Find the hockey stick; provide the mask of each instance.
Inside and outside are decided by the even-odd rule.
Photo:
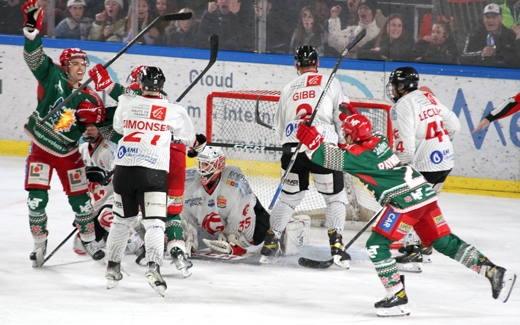
[[[259,110],[259,104],[261,96],[260,98],[260,95],[256,101],[255,110],[255,122],[260,125],[270,129],[272,130],[276,130],[274,127],[264,122],[263,121],[260,117]]]
[[[176,20],[186,20],[192,17],[192,12],[185,12],[183,13],[175,13],[157,17],[147,26],[122,49],[110,60],[103,65],[105,69],[108,67],[124,53],[144,34],[150,30],[159,20],[169,21]],[[42,124],[46,122],[50,118],[60,109],[72,100],[73,96],[74,97],[89,84],[93,79],[89,78],[82,84],[77,88],[64,100],[50,111],[40,122]]]
[[[210,36],[210,59],[207,65],[204,69],[198,76],[182,94],[178,97],[176,101],[180,102],[184,97],[195,85],[206,73],[213,65],[216,62],[218,54],[219,44],[219,40],[218,35],[214,34]]]
[[[54,249],[50,254],[46,256],[42,264],[42,267],[55,253],[55,252],[59,250],[72,236],[76,233],[78,229],[75,227],[73,231]]]
[[[283,147],[273,147],[267,146],[251,145],[235,143],[215,143],[209,142],[208,141],[207,146],[218,147],[232,148],[239,149],[249,149],[253,150],[270,151],[283,151]]]
[[[311,268],[320,269],[327,268],[334,264],[334,260],[332,259],[325,261],[319,261],[310,259],[303,257],[298,259],[298,264],[304,267]],[[383,211],[384,207],[380,208],[373,216],[353,238],[346,244],[341,248],[344,252],[364,233],[366,229],[372,225],[379,216],[379,214]]]
[[[364,29],[359,32],[354,40],[346,46],[335,65],[331,74],[328,79],[323,91],[320,96],[317,104],[312,113],[307,125],[311,125],[322,102],[334,78],[342,60],[353,47],[366,36],[366,29]],[[285,182],[293,165],[294,165],[296,158],[300,151],[302,144],[300,141],[291,157],[291,159],[272,200],[269,207],[269,210],[272,211]]]

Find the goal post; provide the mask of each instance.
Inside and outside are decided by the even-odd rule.
[[[255,113],[257,102],[259,117],[266,125],[273,125],[280,95],[280,91],[261,90],[247,90],[243,91],[215,92],[208,95],[206,113],[206,135],[208,142],[245,145],[241,147],[222,147],[226,155],[226,164],[238,166],[246,176],[254,193],[265,207],[269,206],[272,196],[279,184],[281,176],[280,158],[282,154],[280,140],[276,131],[256,123],[255,118]],[[380,207],[371,194],[359,180],[345,173],[345,189],[350,202],[347,208],[346,221],[368,221]],[[359,113],[368,117],[372,121],[374,131],[383,134],[392,142],[392,128],[389,114],[391,106],[388,102],[374,99],[368,99],[350,98],[353,105]],[[313,182],[310,182],[309,190],[301,203],[296,209],[295,214],[304,214],[309,215],[315,220],[321,220],[321,226],[325,223],[324,215],[326,206],[323,197],[315,190]],[[275,150],[262,150],[263,147],[278,148]]]

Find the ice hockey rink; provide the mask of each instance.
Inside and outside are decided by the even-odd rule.
[[[504,304],[492,298],[489,281],[452,260],[434,251],[432,264],[423,264],[424,271],[419,274],[406,273],[406,284],[411,316],[396,318],[378,318],[372,305],[385,296],[385,292],[364,249],[364,244],[369,233],[364,233],[349,250],[353,259],[350,270],[341,270],[335,266],[322,270],[306,269],[296,265],[297,256],[286,257],[280,265],[256,265],[194,260],[191,277],[185,278],[166,260],[161,270],[168,285],[165,298],[160,296],[150,288],[144,275],[146,269],[134,263],[135,256],[125,256],[122,266],[128,273],[115,289],[106,290],[105,262],[95,262],[90,257],[75,255],[70,239],[41,269],[33,269],[28,258],[33,246],[28,224],[26,193],[23,188],[25,158],[0,156],[0,212],[0,257],[0,324],[114,324],[210,324],[214,325],[295,324],[414,324],[520,324],[520,290],[518,281],[508,302]],[[441,193],[440,205],[454,233],[468,242],[475,245],[495,263],[520,275],[520,199]],[[72,230],[73,216],[58,179],[54,174],[47,213],[49,217],[49,254]],[[313,228],[311,230],[311,243],[301,254],[323,260],[329,259],[326,228]],[[348,242],[356,231],[344,231],[344,242]]]

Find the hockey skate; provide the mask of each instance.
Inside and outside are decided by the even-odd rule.
[[[432,263],[432,251],[433,251],[431,246],[427,247],[426,247],[421,244],[420,246],[419,244],[419,248],[422,255],[423,261],[421,262],[426,263]],[[402,246],[398,248],[398,252],[402,254],[408,253],[407,252],[407,248],[411,246]]]
[[[350,269],[350,264],[351,256],[343,250],[342,235],[338,233],[335,229],[330,229],[328,232],[330,246],[334,264],[344,269]]]
[[[82,241],[84,247],[87,253],[92,256],[93,259],[97,261],[103,259],[105,256],[105,252],[101,249],[99,248],[99,244],[94,240],[90,242],[88,242]]]
[[[153,289],[159,294],[164,297],[165,289],[166,291],[167,287],[166,283],[162,277],[160,273],[160,267],[157,263],[153,262],[148,262],[148,269],[145,275],[147,276],[148,282]]]
[[[259,262],[265,264],[278,262],[281,258],[282,253],[279,240],[276,236],[272,230],[268,230],[264,242],[261,252],[262,257],[261,257]]]
[[[107,271],[105,276],[107,280],[107,289],[111,289],[117,287],[118,283],[123,277],[123,276],[121,272],[121,263],[119,262],[108,261]]]
[[[32,266],[33,268],[37,268],[42,266],[44,262],[44,258],[46,253],[47,243],[47,239],[43,242],[34,244],[34,249],[32,253],[30,255],[30,259],[32,262]]]
[[[182,273],[185,278],[190,276],[191,274],[191,270],[189,270],[193,265],[193,263],[187,259],[187,253],[183,252],[181,248],[177,247],[173,247],[170,252],[170,253],[172,260],[171,264],[175,264],[176,268]]]
[[[422,273],[422,267],[423,257],[420,250],[419,246],[415,245],[411,245],[404,247],[404,251],[403,255],[395,257],[399,271],[407,272]]]
[[[409,316],[410,312],[407,305],[408,303],[408,299],[404,288],[395,294],[391,295],[387,295],[384,299],[380,301],[375,303],[376,312],[377,316],[382,317],[392,317]]]
[[[138,265],[142,266],[146,266],[147,264],[146,253],[145,246],[144,244],[137,250],[136,250],[135,254],[137,257],[135,261]]]
[[[505,303],[508,299],[510,295],[516,280],[516,274],[509,272],[504,268],[499,266],[493,265],[489,261],[489,270],[485,274],[486,278],[488,278],[491,284],[492,288],[492,294],[493,298],[501,301]],[[484,265],[488,264],[485,261]]]

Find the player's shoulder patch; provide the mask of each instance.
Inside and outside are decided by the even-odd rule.
[[[321,75],[313,74],[311,74],[307,76],[306,82],[306,86],[308,87],[313,86],[317,86],[321,85],[322,80],[323,76]]]

